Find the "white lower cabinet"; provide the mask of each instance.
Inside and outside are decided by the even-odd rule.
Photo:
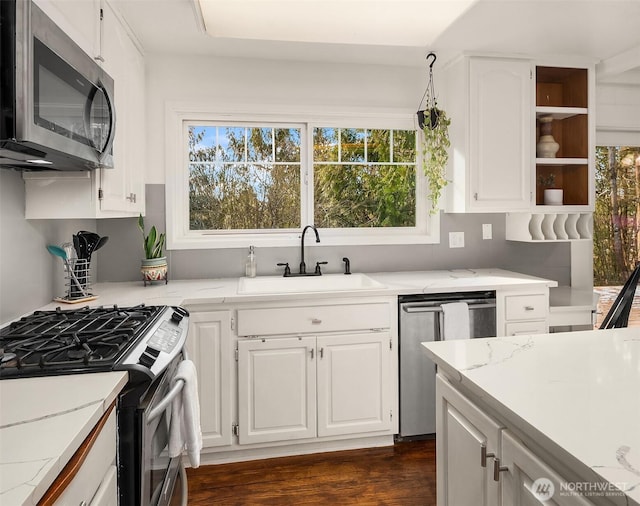
[[[531,506],[543,504],[551,506],[588,506],[594,503],[581,496],[575,496],[562,491],[561,485],[567,481],[559,475],[506,429],[502,433],[502,457],[499,464],[503,469],[500,476],[502,484],[502,505],[507,506]]]
[[[310,438],[316,436],[316,385],[315,362],[315,337],[268,339],[257,340],[251,339],[238,341],[238,384],[239,444],[245,444]]]
[[[436,382],[437,414],[437,506],[479,505],[496,506],[531,506],[535,505],[586,506],[594,504],[584,497],[562,493],[561,484],[568,481],[512,434],[510,430],[485,412],[438,374]]]
[[[317,368],[318,422],[318,437],[391,430],[390,367],[390,337],[388,332],[372,333],[318,337],[317,342],[318,355]]]
[[[357,434],[391,430],[391,351],[389,331],[355,334],[274,338],[242,339],[238,341],[238,406],[239,444],[284,441],[350,434]]]
[[[500,453],[500,434],[501,426],[464,397],[439,375],[436,376],[436,412],[437,506],[475,505],[482,506],[494,506],[499,504],[500,490],[497,483],[493,480],[492,457]]]
[[[116,436],[116,412],[114,408],[109,415],[103,415],[103,419],[98,424],[98,428],[102,422],[103,424],[99,431],[90,435],[85,442],[89,447],[80,466],[77,470],[71,468],[68,472],[75,473],[53,504],[57,506],[78,505],[103,506],[116,506],[118,499],[117,489],[116,456],[117,441]],[[58,478],[62,483],[66,483],[66,478],[62,476]],[[63,472],[67,472],[67,467]],[[82,447],[79,452],[83,451]]]
[[[506,336],[547,333],[549,326],[549,289],[545,287],[536,291],[497,291],[497,319],[498,325],[497,336]]]
[[[203,448],[230,445],[232,441],[232,379],[231,311],[209,311],[207,312],[192,312],[190,316],[187,348],[189,357],[196,364],[201,416],[201,426],[203,437]]]

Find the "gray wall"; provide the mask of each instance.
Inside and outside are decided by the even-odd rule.
[[[498,267],[532,275],[553,279],[564,285],[570,284],[570,243],[556,243],[538,244],[505,241],[505,214],[441,214],[441,243],[437,245],[351,246],[325,246],[309,241],[306,250],[307,265],[320,261],[329,261],[324,272],[341,272],[343,256],[350,257],[353,272],[367,272]],[[98,269],[98,279],[102,281],[126,281],[140,279],[139,267],[142,254],[141,235],[135,218],[98,220],[98,234],[111,237],[103,250]],[[176,250],[167,252],[170,279],[188,279],[243,276],[247,249],[219,249],[215,250]],[[299,261],[300,252],[298,247],[284,248],[257,248],[258,275],[273,275],[282,272],[275,263],[288,261],[294,269]],[[165,215],[164,184],[147,185],[147,227],[154,225],[164,231]],[[448,248],[448,235],[450,231],[465,232],[465,248],[455,249]],[[493,240],[482,240],[482,226],[485,222],[493,225]]]
[[[90,230],[110,237],[109,241],[93,258],[94,279],[100,282],[114,281],[134,281],[140,279],[139,267],[142,254],[141,236],[135,218],[96,220],[28,220],[24,219],[25,197],[24,184],[20,172],[3,169],[0,173],[0,325],[51,302],[53,296],[64,295],[62,262],[47,252],[46,245],[70,241],[72,234],[80,230]],[[349,256],[354,272],[399,271],[408,270],[498,267],[557,280],[561,284],[570,284],[570,247],[568,243],[536,244],[508,242],[504,240],[504,214],[465,215],[443,214],[441,222],[442,244],[436,245],[341,247],[326,247],[312,243],[306,249],[309,262],[324,260],[329,262],[325,272],[339,272],[342,268],[342,256]],[[246,249],[220,249],[216,250],[181,250],[168,252],[170,278],[187,279],[243,276]],[[274,264],[286,260],[294,267],[299,261],[299,248],[261,248],[257,249],[258,273],[263,275],[280,273]],[[147,223],[164,230],[165,216],[164,184],[147,185]],[[465,249],[448,249],[448,231],[465,231]],[[482,223],[492,223],[494,240],[481,240]]]
[[[26,220],[24,211],[25,207],[25,194],[24,183],[20,172],[7,169],[0,169],[0,324],[30,312],[50,302],[54,296],[64,295],[64,273],[61,260],[53,257],[46,249],[47,244],[60,244],[71,240],[71,235],[79,230],[96,230],[96,220]]]

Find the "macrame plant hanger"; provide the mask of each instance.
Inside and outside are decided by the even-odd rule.
[[[431,52],[426,57],[427,60],[434,58],[429,65],[429,77],[426,89],[419,104],[417,114],[419,128],[424,129],[426,127],[433,129],[438,125],[439,113],[434,89],[433,74],[433,66],[437,58],[435,53]],[[424,109],[420,109],[424,101]]]

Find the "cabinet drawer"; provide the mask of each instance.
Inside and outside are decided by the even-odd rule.
[[[359,330],[390,327],[390,312],[389,305],[385,303],[364,303],[359,304],[291,307],[287,308],[263,308],[238,310],[238,336],[291,334]]]
[[[548,331],[546,323],[544,320],[536,320],[538,321],[516,322],[512,322],[506,323],[506,335],[509,336],[519,335],[536,334],[547,333]]]
[[[505,297],[505,301],[506,311],[505,316],[506,320],[526,320],[542,318],[546,318],[548,311],[548,297],[543,294],[510,295]]]
[[[114,465],[116,457],[116,414],[114,409],[109,416],[83,462],[77,473],[56,501],[55,505],[63,506],[81,504],[89,504],[104,480],[108,484],[110,468]]]

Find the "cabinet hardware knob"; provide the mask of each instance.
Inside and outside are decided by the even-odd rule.
[[[310,355],[312,360],[314,359],[315,351],[313,348],[310,351]]]
[[[485,444],[481,445],[481,467],[486,468],[488,458],[494,458],[497,456],[493,453],[487,453],[487,449]]]
[[[311,323],[315,325],[323,323],[322,322],[322,320],[317,318],[312,318]]]
[[[505,466],[500,466],[500,459],[494,457],[493,476],[493,480],[497,482],[499,481],[501,472],[504,472],[509,470],[509,468]]]
[[[533,311],[535,308],[532,306],[526,306],[524,307],[525,311]]]
[[[126,197],[126,200],[128,200],[132,203],[136,203],[136,194],[134,193],[130,193],[129,196]]]
[[[478,198],[478,193],[476,193],[478,192],[474,193],[474,200],[476,200],[477,202]]]
[[[322,347],[319,352],[320,354],[320,358],[322,359],[324,355],[324,348]]]

